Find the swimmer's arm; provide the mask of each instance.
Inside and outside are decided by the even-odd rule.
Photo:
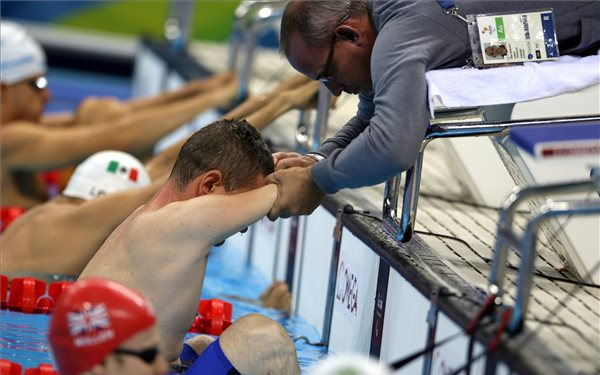
[[[281,95],[275,96],[267,103],[262,103],[260,109],[256,110],[247,117],[247,121],[256,128],[262,129],[268,125],[275,119],[284,113],[307,101],[317,93],[319,83],[315,81],[308,81],[299,89],[286,91]],[[182,140],[157,155],[146,164],[146,168],[151,177],[159,175],[170,171],[185,140]],[[228,119],[239,119],[238,114],[245,113],[246,109],[243,104],[222,117]],[[294,77],[283,83],[292,84],[288,81],[295,83],[298,79]],[[249,99],[243,103],[248,103],[253,100]],[[254,103],[250,106],[254,109]],[[256,100],[256,102],[261,102],[261,100]]]
[[[194,95],[198,94],[196,91],[187,86],[183,86],[182,88],[171,91],[164,92],[154,96],[149,97],[135,98],[128,100],[126,104],[129,110],[140,110],[158,106],[168,104],[168,103],[187,98]]]
[[[275,184],[270,184],[257,189],[247,192],[241,194],[231,195],[212,196],[210,201],[204,203],[207,209],[214,213],[213,220],[209,233],[209,238],[212,238],[213,244],[220,242],[232,235],[246,228],[267,215],[275,203],[277,196],[277,188]]]
[[[277,187],[273,183],[244,193],[231,195],[223,194],[213,194],[201,196],[190,200],[167,205],[152,219],[155,223],[146,225],[155,225],[159,228],[165,228],[165,223],[169,222],[169,230],[167,235],[176,243],[183,241],[193,244],[213,245],[246,228],[266,215],[274,204],[277,197]]]
[[[158,190],[165,183],[167,175],[144,187],[126,190],[99,197],[83,203],[78,209],[79,217],[79,221],[88,221],[100,227],[109,228],[114,228],[132,213],[136,209],[147,202]],[[78,224],[73,223],[74,227]],[[110,234],[111,230],[106,234]]]
[[[169,174],[171,171],[174,165],[180,150],[183,145],[187,139],[183,139],[165,149],[158,154],[154,156],[145,164],[145,168],[149,175],[152,180],[165,174]]]
[[[82,246],[82,248],[97,250],[117,226],[139,207],[147,202],[156,192],[166,180],[166,176],[144,187],[119,192],[99,197],[84,203],[69,213],[68,222],[64,222],[61,228],[69,228],[69,234],[64,238],[75,243],[97,243],[97,247]],[[90,254],[90,258],[94,253]]]
[[[249,123],[259,130],[264,128],[280,116],[292,109],[307,109],[313,107],[312,103],[316,103],[316,98],[319,88],[319,81],[311,81],[297,88],[285,91],[273,98],[260,109],[249,115],[246,119]]]
[[[265,128],[267,126],[273,121],[280,116],[293,108],[284,101],[281,96],[278,96],[265,103],[261,109],[254,112],[245,118],[247,122],[251,124],[254,127],[260,130]],[[226,115],[222,118],[229,119],[239,119],[234,117],[229,117]]]
[[[130,110],[138,110],[163,105],[187,98],[196,95],[212,95],[215,90],[226,76],[232,76],[232,72],[222,72],[224,73],[215,74],[209,77],[189,81],[180,87],[172,90],[160,93],[154,96],[130,99],[126,103]]]
[[[250,96],[242,103],[223,116],[223,118],[236,120],[246,118],[254,126],[259,129],[263,128],[267,125],[274,119],[263,121],[256,119],[251,120],[250,117],[263,109],[275,100],[282,93],[312,81],[310,79],[302,74],[295,74],[292,76],[282,81],[272,90],[268,93]]]
[[[137,155],[149,151],[157,140],[193,118],[199,113],[222,103],[226,94],[222,89],[211,95],[205,95],[184,100],[174,103],[167,108],[152,108],[112,121],[96,123],[85,127],[62,128],[48,129],[33,123],[22,124],[27,126],[12,126],[3,128],[2,147],[3,162],[9,168],[17,170],[40,170],[74,164],[79,162],[89,155],[102,150],[111,149],[126,151]]]
[[[48,127],[65,127],[74,125],[75,123],[74,115],[71,113],[65,112],[63,113],[55,113],[43,115],[41,119],[41,125]]]
[[[6,168],[13,170],[21,170],[36,171],[52,169],[76,164],[95,152],[107,149],[123,149],[117,146],[118,141],[111,139],[108,132],[92,126],[83,128],[78,127],[68,128],[45,128],[33,123],[22,122],[19,126],[9,127],[4,131],[1,140],[3,162]]]

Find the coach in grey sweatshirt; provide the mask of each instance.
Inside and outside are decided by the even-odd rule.
[[[357,114],[347,122],[335,136],[325,141],[317,152],[304,155],[285,153],[275,154],[278,171],[269,177],[279,188],[278,201],[269,214],[270,218],[312,213],[325,193],[334,193],[343,188],[353,188],[377,184],[411,167],[414,163],[429,122],[425,73],[430,70],[463,66],[472,53],[466,23],[455,17],[445,14],[436,0],[405,1],[391,0],[341,0],[311,1],[293,0],[286,6],[281,23],[281,49],[293,67],[310,78],[323,81],[334,96],[343,92],[360,95]],[[540,1],[456,0],[460,15],[502,12],[517,12],[553,8],[560,54],[594,55],[600,47],[600,1]]]

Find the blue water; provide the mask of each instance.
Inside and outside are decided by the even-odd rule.
[[[289,332],[291,339],[303,336],[312,342],[318,342],[320,338],[316,329],[301,318],[296,316],[291,316],[280,311],[263,307],[256,303],[238,299],[231,296],[257,300],[260,294],[268,285],[269,281],[254,269],[246,264],[238,249],[225,245],[219,248],[215,248],[210,255],[201,299],[220,298],[233,304],[233,320],[250,313],[261,313],[279,322]],[[49,352],[47,333],[50,317],[45,315],[26,314],[2,310],[0,314],[0,358],[8,359],[22,365],[24,369],[38,366],[42,363],[53,363]],[[305,340],[296,340],[295,343],[298,354],[298,359],[303,372],[325,354],[323,348],[307,344]]]
[[[6,359],[21,364],[23,368],[36,367],[41,363],[52,363],[50,358],[47,338],[46,338],[49,321],[49,317],[45,315],[26,314],[2,310],[0,313],[0,358]]]
[[[304,319],[276,310],[263,307],[255,303],[250,303],[228,296],[233,295],[244,298],[257,299],[262,292],[271,283],[263,275],[251,266],[247,266],[245,260],[240,257],[238,250],[228,247],[226,242],[224,246],[213,249],[210,255],[207,268],[205,282],[203,288],[202,299],[219,298],[232,303],[233,307],[232,317],[234,320],[250,313],[260,313],[280,323],[288,332],[292,339],[306,337],[309,342],[319,342],[321,338],[315,327],[308,324]],[[295,340],[300,366],[303,371],[326,354],[323,347],[310,345],[303,339]]]

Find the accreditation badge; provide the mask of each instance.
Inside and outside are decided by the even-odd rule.
[[[471,44],[473,62],[474,66],[481,68],[522,63],[530,61],[535,62],[558,59],[559,53],[553,13],[552,8],[521,13],[481,14],[477,15],[467,15],[469,33]]]

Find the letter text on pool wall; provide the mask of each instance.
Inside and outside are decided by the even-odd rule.
[[[336,284],[336,299],[341,305],[346,310],[353,316],[357,316],[358,304],[358,295],[359,283],[356,275],[342,259],[339,266],[337,283]]]

